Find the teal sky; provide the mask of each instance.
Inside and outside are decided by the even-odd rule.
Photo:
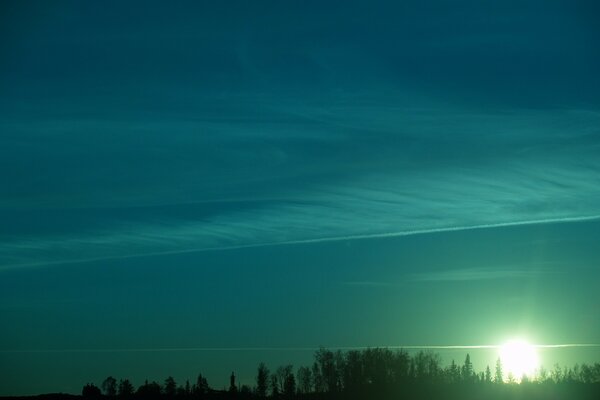
[[[63,391],[77,393],[88,380],[99,383],[108,375],[131,378],[135,384],[172,375],[179,381],[204,373],[214,387],[224,386],[233,368],[243,383],[251,383],[257,363],[307,365],[316,347],[489,345],[523,335],[536,344],[600,344],[600,294],[600,99],[599,6],[592,1],[438,1],[389,2],[236,1],[165,4],[156,2],[3,2],[0,6],[0,376],[0,395]],[[599,346],[539,350],[544,364],[600,361]],[[476,369],[495,362],[495,350],[470,350]],[[465,359],[466,349],[440,350],[445,361]]]

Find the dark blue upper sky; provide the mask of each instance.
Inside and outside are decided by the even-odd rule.
[[[0,384],[0,395],[79,389],[83,383],[112,375],[158,379],[171,374],[182,380],[203,370],[216,385],[224,384],[231,368],[239,368],[240,378],[250,383],[257,361],[307,363],[311,352],[237,350],[232,348],[462,344],[490,344],[521,334],[541,343],[599,343],[600,328],[596,314],[600,234],[600,7],[593,1],[547,1],[240,2],[3,2],[0,8],[0,249],[0,376],[11,376]],[[545,362],[588,361],[599,354],[589,349],[582,353],[545,354]],[[61,365],[33,386],[27,380],[59,357]],[[130,352],[130,349],[228,348],[224,351]],[[480,368],[496,357],[489,354],[473,357]]]

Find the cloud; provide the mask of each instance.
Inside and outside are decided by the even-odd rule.
[[[440,271],[419,273],[409,275],[409,281],[416,282],[449,282],[472,281],[486,280],[509,279],[518,279],[523,278],[538,277],[543,274],[552,273],[557,273],[556,271],[548,270],[532,270],[516,269],[494,268],[470,268],[466,269],[460,269]]]
[[[340,283],[343,285],[346,286],[369,287],[395,287],[399,286],[398,284],[393,282],[373,281],[345,281]]]
[[[510,111],[490,113],[433,108],[363,107],[342,105],[322,108],[281,103],[268,118],[255,123],[209,122],[178,125],[175,121],[149,122],[128,128],[126,123],[114,125],[124,137],[94,145],[111,125],[82,125],[91,131],[86,140],[74,124],[59,136],[61,145],[49,153],[38,127],[29,131],[21,125],[20,135],[9,135],[3,151],[15,164],[2,189],[12,195],[3,196],[0,211],[6,224],[0,228],[0,266],[7,268],[254,247],[371,239],[534,224],[593,221],[599,218],[600,138],[596,131],[600,114],[593,111]],[[47,168],[37,176],[27,169],[21,144],[27,143]],[[121,144],[129,148],[140,141],[139,130],[148,138],[132,152],[119,153]],[[461,279],[484,279],[472,271]],[[163,134],[170,126],[176,127],[172,138]],[[22,178],[16,179],[13,172],[21,170]],[[60,123],[50,127],[61,133]],[[82,154],[78,144],[87,146]],[[196,133],[205,127],[208,134]]]
[[[405,283],[424,282],[458,282],[505,279],[521,279],[535,277],[541,277],[542,275],[562,273],[560,271],[541,266],[537,266],[527,269],[519,268],[494,267],[480,268],[469,268],[431,271],[407,274],[401,281],[378,281],[374,280],[356,281],[345,281],[340,284],[347,286],[383,288],[388,287],[398,287]]]
[[[21,242],[4,246],[3,250],[17,254],[23,252],[30,254],[41,253],[47,258],[39,261],[29,261],[25,258],[10,260],[4,263],[0,270],[21,267],[35,267],[66,264],[73,264],[143,257],[162,256],[213,251],[222,251],[274,246],[301,245],[342,241],[363,240],[451,232],[541,224],[582,222],[600,220],[600,215],[579,217],[538,220],[528,220],[494,224],[439,228],[360,235],[323,237],[314,239],[304,239],[250,243],[244,244],[217,245],[202,247],[182,247],[182,243],[186,243],[198,236],[197,229],[193,228],[187,233],[178,232],[171,235],[162,234],[155,237],[149,234],[137,236],[130,234],[92,238],[60,239],[53,242],[47,241]],[[540,274],[526,271],[508,270],[495,271],[491,270],[462,270],[453,272],[419,276],[415,274],[413,281],[452,281],[526,277]],[[345,283],[350,285],[371,286],[391,286],[387,283],[371,281]],[[73,254],[72,249],[89,254],[98,254],[92,257],[65,257],[64,255]],[[211,232],[215,236],[231,240],[232,238],[218,232]],[[53,259],[47,253],[57,252],[61,256]],[[172,248],[168,250],[150,251],[148,250],[162,247]],[[136,247],[143,249],[136,252]],[[215,242],[214,237],[208,237]],[[126,248],[125,252],[118,251]]]

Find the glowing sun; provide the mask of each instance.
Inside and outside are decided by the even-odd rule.
[[[536,371],[539,365],[539,361],[536,349],[536,347],[522,340],[514,340],[506,343],[500,347],[500,357],[502,364],[505,378],[509,376],[509,374],[517,381],[521,381],[524,375],[532,377]]]

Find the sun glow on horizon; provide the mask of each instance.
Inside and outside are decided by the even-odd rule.
[[[500,358],[502,363],[504,379],[507,380],[510,375],[518,382],[520,382],[524,376],[531,378],[536,372],[539,366],[539,359],[537,354],[536,347],[523,340],[520,339],[516,340],[512,340],[504,344],[500,348]]]

